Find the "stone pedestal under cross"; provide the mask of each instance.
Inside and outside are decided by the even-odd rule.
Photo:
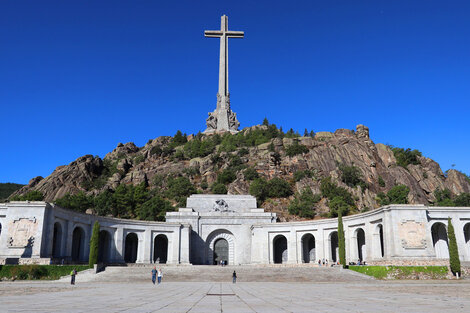
[[[207,120],[206,119],[207,128],[204,133],[210,133],[228,131],[234,133],[238,132],[239,123],[236,116],[236,113],[232,112],[230,106],[230,95],[228,87],[228,38],[244,38],[244,32],[240,31],[228,31],[228,17],[224,14],[221,18],[221,30],[215,30],[205,31],[205,37],[216,37],[220,38],[219,78],[219,84],[217,96],[217,106],[215,112],[209,112]]]

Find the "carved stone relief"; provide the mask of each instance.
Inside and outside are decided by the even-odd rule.
[[[398,229],[401,240],[402,246],[405,249],[426,249],[426,230],[425,226],[423,222],[419,222],[412,220],[408,220],[406,221],[402,221],[399,225]]]

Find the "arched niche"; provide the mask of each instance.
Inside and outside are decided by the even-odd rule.
[[[275,264],[280,264],[287,263],[288,259],[288,249],[287,240],[285,236],[283,235],[277,235],[273,240],[273,260]]]
[[[134,263],[137,261],[138,245],[138,237],[136,233],[130,233],[126,235],[125,244],[125,250],[124,259],[126,263]]]
[[[85,233],[82,227],[78,226],[74,228],[72,239],[72,256],[71,254],[72,261],[76,262],[85,261]]]
[[[216,264],[216,262],[220,262],[220,258],[225,258],[227,254],[229,259],[223,260],[232,265],[235,264],[235,238],[233,234],[229,231],[224,229],[220,229],[215,231],[214,231],[208,236],[206,241],[207,247],[207,258],[208,264]],[[216,249],[223,248],[222,246],[224,243],[223,241],[219,241],[220,239],[224,239],[228,246],[228,253],[221,256],[217,259],[218,255],[215,255]]]
[[[444,259],[449,258],[448,243],[447,232],[446,227],[443,223],[439,222],[437,222],[432,225],[431,230],[433,244],[437,258]]]
[[[167,236],[163,234],[158,234],[154,239],[154,249],[153,262],[156,263],[165,264],[167,263],[168,255],[168,240]]]
[[[302,262],[305,263],[310,263],[315,262],[316,258],[316,247],[315,238],[312,234],[308,233],[308,234],[303,235],[301,239],[302,251]]]
[[[112,237],[110,233],[106,230],[101,230],[99,233],[99,239],[98,258],[98,262],[101,263],[109,263],[110,261],[111,250],[112,244]]]

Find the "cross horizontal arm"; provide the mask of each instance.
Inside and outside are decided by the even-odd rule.
[[[244,32],[242,31],[229,31],[225,32],[225,33],[227,37],[236,38],[244,38]]]
[[[218,30],[209,30],[204,32],[205,37],[221,37],[223,34],[223,32]]]

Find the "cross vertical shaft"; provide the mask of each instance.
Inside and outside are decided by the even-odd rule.
[[[227,131],[236,132],[239,124],[236,118],[236,114],[231,111],[230,106],[230,95],[228,85],[228,38],[244,38],[244,32],[240,31],[228,31],[228,17],[224,14],[221,18],[221,25],[220,30],[205,31],[205,37],[215,37],[220,39],[219,71],[219,81],[217,99],[217,107],[215,112],[209,113],[209,117],[206,121],[208,127],[205,132],[222,131]]]

